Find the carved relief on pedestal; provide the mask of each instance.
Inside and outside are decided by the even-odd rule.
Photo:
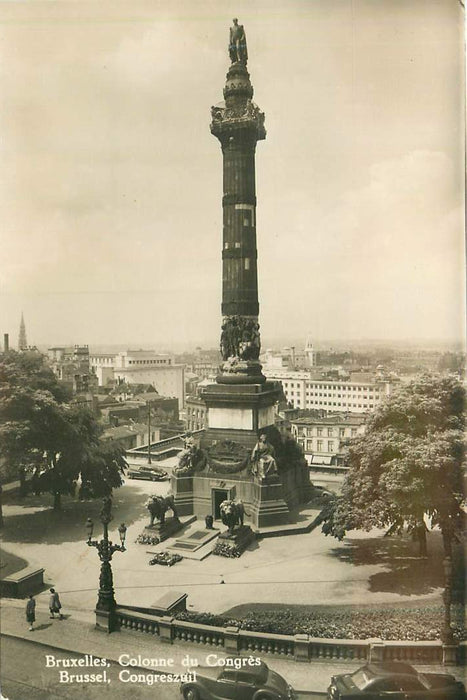
[[[246,103],[242,103],[227,107],[223,104],[211,107],[211,114],[212,119],[211,130],[213,134],[226,128],[244,125],[255,126],[258,133],[258,138],[264,138],[265,132],[265,115],[251,99],[247,99]],[[244,83],[229,83],[229,92],[241,91],[245,89]]]
[[[250,452],[247,447],[235,441],[229,440],[222,440],[212,444],[207,451],[207,459],[210,471],[222,474],[230,474],[239,472],[245,469],[249,464],[250,456]]]

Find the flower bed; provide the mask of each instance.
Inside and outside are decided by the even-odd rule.
[[[149,561],[149,565],[154,565],[158,564],[160,565],[171,566],[183,559],[183,557],[176,553],[171,553],[167,551],[156,553],[154,557]]]
[[[241,629],[259,632],[290,635],[299,634],[307,634],[311,637],[341,639],[358,639],[379,638],[383,640],[416,641],[438,640],[443,622],[443,607],[413,608],[352,609],[319,610],[307,612],[294,610],[271,610],[265,609],[248,612],[245,616],[237,618],[207,613],[184,612],[177,615],[177,619],[191,621],[207,625],[227,627],[236,626]],[[454,636],[461,641],[467,639],[466,631],[462,623],[463,606],[453,606],[453,624]]]
[[[154,546],[160,543],[160,538],[154,535],[146,534],[147,533],[142,533],[136,538],[135,543]]]

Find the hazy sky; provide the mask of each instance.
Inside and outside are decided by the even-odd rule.
[[[245,25],[254,98],[266,115],[267,138],[257,146],[258,232],[261,324],[264,338],[311,336],[315,338],[458,339],[464,334],[463,111],[463,10],[458,0],[265,0],[231,2],[195,0],[64,1],[60,2],[0,2],[1,99],[0,128],[1,293],[0,333],[8,332],[16,345],[21,310],[25,316],[29,343],[120,343],[170,346],[175,343],[215,345],[219,334],[221,286],[222,161],[219,143],[209,132],[210,106],[220,101],[228,65],[228,30],[234,15]]]

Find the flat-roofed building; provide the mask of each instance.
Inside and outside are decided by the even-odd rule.
[[[118,383],[124,382],[129,385],[138,384],[152,384],[160,396],[178,398],[179,407],[183,409],[185,402],[184,365],[175,363],[172,355],[156,353],[150,350],[128,350],[117,354],[107,353],[94,353],[90,355],[90,363],[99,379],[101,385],[105,384],[109,379]]]
[[[360,413],[373,411],[379,403],[392,393],[394,382],[369,373],[352,373],[348,379],[339,379],[319,378],[312,372],[302,371],[278,370],[263,368],[268,380],[280,381],[288,404],[296,408],[323,410],[329,412],[341,412]]]

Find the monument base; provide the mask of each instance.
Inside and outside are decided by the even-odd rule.
[[[183,528],[184,524],[177,518],[171,517],[166,519],[164,523],[159,522],[152,525],[146,526],[145,529],[148,533],[159,538],[159,542],[162,542],[172,536]]]
[[[252,518],[258,528],[276,525],[282,525],[290,523],[290,509],[284,498],[284,487],[280,481],[276,481],[271,483],[266,483],[256,484],[256,500],[251,504]]]
[[[251,450],[257,442],[259,430],[275,425],[274,406],[280,396],[280,385],[276,382],[267,381],[261,384],[256,378],[253,383],[213,384],[206,386],[202,393],[202,397],[208,409],[209,425],[204,434],[201,441],[201,447],[206,450],[214,443],[227,440],[239,443]]]
[[[212,553],[216,555],[232,558],[238,558],[255,538],[255,535],[250,526],[244,525],[237,528],[231,533],[227,531],[219,534],[218,540]]]

